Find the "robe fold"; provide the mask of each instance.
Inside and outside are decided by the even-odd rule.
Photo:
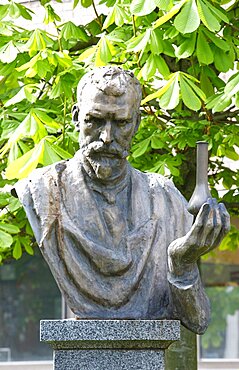
[[[204,332],[208,324],[209,304],[203,289],[197,268],[181,281],[170,275],[167,262],[167,248],[172,241],[185,235],[192,225],[192,216],[186,211],[186,201],[171,182],[158,174],[146,174],[134,169],[127,163],[127,178],[123,186],[116,191],[112,190],[108,192],[100,189],[95,189],[85,174],[78,155],[68,161],[64,161],[33,171],[29,178],[19,181],[16,185],[17,194],[23,205],[42,253],[49,266],[56,281],[70,308],[79,318],[110,319],[180,319],[183,324],[191,330],[198,333]]]

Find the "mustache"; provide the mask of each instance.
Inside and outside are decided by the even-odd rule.
[[[83,154],[87,157],[96,154],[102,154],[115,156],[123,159],[127,157],[128,155],[128,151],[124,148],[123,148],[118,144],[116,143],[106,144],[100,141],[95,141],[91,143],[87,145],[87,144],[81,146],[81,150]]]

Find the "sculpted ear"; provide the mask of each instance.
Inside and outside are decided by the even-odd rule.
[[[72,108],[72,121],[74,124],[77,130],[79,130],[79,108],[78,104],[74,104]]]

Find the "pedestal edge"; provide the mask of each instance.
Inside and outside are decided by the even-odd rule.
[[[70,319],[68,320],[42,320],[40,324],[40,341],[50,343],[54,349],[60,349],[135,349],[151,348],[159,349],[166,349],[171,343],[180,339],[180,320],[80,320]]]

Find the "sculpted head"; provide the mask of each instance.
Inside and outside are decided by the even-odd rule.
[[[124,165],[125,160],[128,154],[132,138],[137,129],[140,122],[140,116],[141,88],[139,82],[130,71],[126,71],[118,67],[109,66],[94,69],[88,73],[80,80],[77,91],[77,103],[73,108],[73,120],[80,132],[80,142],[81,152],[88,165],[88,171],[90,175],[94,175],[101,180],[117,177]]]

